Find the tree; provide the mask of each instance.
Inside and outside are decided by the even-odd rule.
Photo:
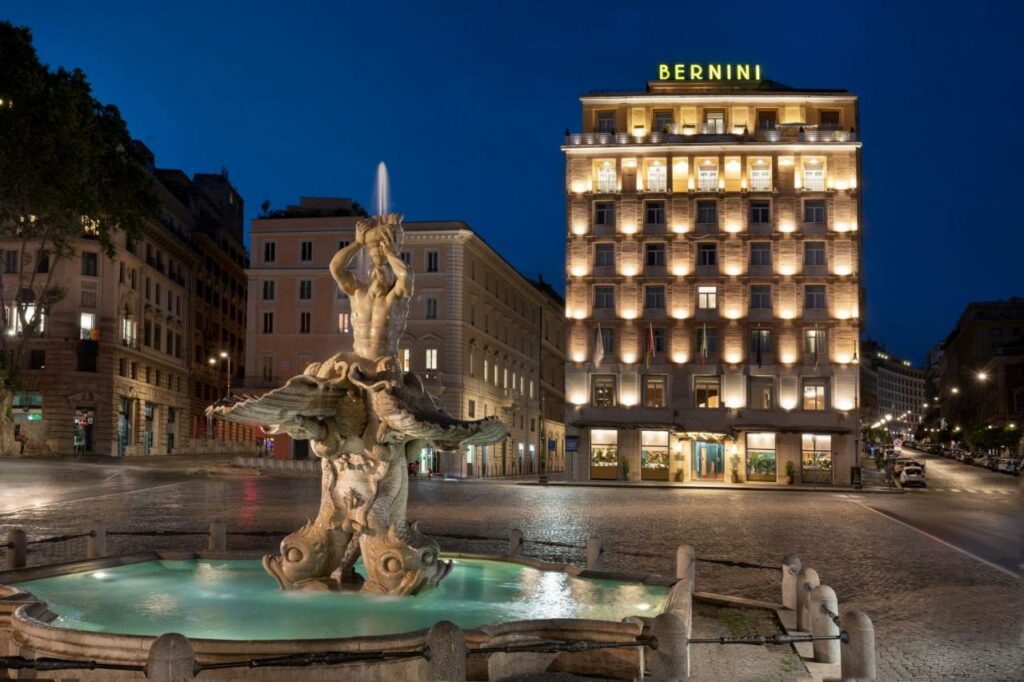
[[[152,176],[135,153],[136,147],[117,108],[97,101],[82,70],[51,69],[39,61],[30,30],[0,20],[0,238],[17,255],[3,263],[5,277],[0,292],[0,408],[0,453],[9,451],[13,431],[10,415],[12,394],[21,389],[29,339],[43,331],[47,311],[67,294],[53,279],[58,263],[74,255],[79,240],[86,236],[97,241],[109,258],[114,254],[115,237],[119,232],[137,238],[147,221],[158,218],[158,205]]]

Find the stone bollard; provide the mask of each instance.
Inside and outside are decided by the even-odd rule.
[[[675,682],[689,677],[689,664],[687,626],[683,619],[677,615],[667,612],[659,615],[650,621],[650,635],[657,641],[657,647],[651,651],[650,662],[651,678],[660,682]]]
[[[794,610],[797,608],[797,576],[802,567],[801,561],[798,556],[790,554],[785,556],[782,563],[782,579],[781,583],[782,595],[782,603],[784,608]]]
[[[215,520],[210,524],[209,531],[208,551],[222,552],[227,550],[227,537],[226,524],[220,520]]]
[[[843,619],[843,630],[847,635],[846,641],[840,643],[841,680],[845,682],[857,680],[876,680],[876,660],[874,628],[870,618],[864,613],[860,611],[851,611],[844,614]]]
[[[801,569],[797,576],[797,607],[796,612],[797,630],[803,632],[809,632],[810,624],[808,605],[810,591],[821,583],[817,572],[812,568],[806,567]]]
[[[446,621],[437,622],[428,630],[426,638],[426,645],[429,651],[426,680],[433,682],[463,682],[467,679],[466,674],[466,649],[463,631],[453,623]]]
[[[9,570],[23,568],[27,565],[27,536],[24,530],[20,528],[11,528],[8,533],[8,542],[5,555],[5,569]]]
[[[145,670],[145,678],[153,680],[158,680],[162,682],[176,682],[195,679],[195,656],[193,647],[189,639],[179,633],[167,633],[156,638],[149,649]]]
[[[695,591],[695,564],[696,560],[694,548],[690,545],[682,544],[677,548],[676,561],[676,577],[680,579],[688,581],[689,587],[691,593]]]
[[[603,543],[598,537],[588,537],[586,543],[586,569],[599,571],[604,569],[604,552]]]
[[[836,636],[840,634],[840,628],[832,619],[828,612],[838,614],[838,602],[834,591],[831,587],[824,585],[819,585],[812,590],[809,596],[808,607],[810,618],[810,633],[814,636]],[[823,663],[838,663],[840,655],[840,644],[839,639],[833,640],[817,640],[813,642],[813,661]]]
[[[512,528],[509,533],[508,556],[513,557],[520,557],[523,555],[525,539],[522,531],[516,528]]]
[[[107,533],[105,523],[97,521],[94,524],[90,534],[87,538],[86,547],[86,558],[91,559],[100,558],[107,555]]]

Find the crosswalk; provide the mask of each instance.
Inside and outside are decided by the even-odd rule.
[[[995,495],[1012,495],[1016,493],[1016,490],[1000,488],[961,488],[951,487],[947,488],[941,487],[930,487],[926,488],[904,488],[905,492],[916,493],[945,493]]]

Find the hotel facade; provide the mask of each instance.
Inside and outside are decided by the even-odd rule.
[[[862,291],[860,285],[860,149],[856,95],[837,90],[797,90],[765,80],[682,80],[693,70],[661,69],[643,92],[589,94],[582,97],[582,132],[566,132],[567,262],[567,315],[566,416],[570,476],[579,479],[757,482],[849,485],[858,445],[858,344]]]

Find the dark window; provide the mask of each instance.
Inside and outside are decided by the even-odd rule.
[[[615,329],[601,328],[601,341],[603,349],[606,354],[615,352]]]
[[[652,128],[652,131],[666,133],[671,132],[673,121],[673,112],[670,110],[659,110],[654,112],[654,120]]]
[[[840,126],[840,112],[836,110],[826,110],[819,113],[819,127],[823,130],[838,130]]]
[[[653,310],[664,309],[665,305],[665,295],[664,286],[648,286],[645,288],[644,305],[645,309],[651,309]]]
[[[264,243],[264,263],[271,263],[275,262],[276,258],[276,245],[274,241]]]
[[[826,222],[826,209],[824,200],[816,199],[814,200],[806,200],[804,203],[804,223],[822,224]]]
[[[595,309],[610,309],[614,308],[614,288],[610,286],[600,286],[595,288],[595,301],[594,305]]]
[[[402,261],[407,267],[411,267],[412,263],[412,256],[411,252],[401,252],[400,257]]]
[[[49,253],[45,251],[40,251],[37,255],[37,262],[36,269],[37,273],[49,273],[50,263]]]
[[[468,408],[467,413],[469,418],[475,418],[476,414],[476,404],[475,400],[471,399],[468,402]]]
[[[717,265],[717,245],[714,243],[698,243],[697,260],[697,266],[713,266]]]
[[[717,329],[702,327],[696,330],[696,345],[698,356],[713,354],[717,352]]]
[[[427,254],[427,272],[439,272],[439,252],[435,251],[429,251]]]
[[[313,253],[313,245],[312,241],[302,241],[300,244],[300,260],[303,262],[308,262],[312,261]]]
[[[652,332],[653,340],[653,348],[656,353],[661,353],[665,352],[665,329],[654,328]]]
[[[274,300],[275,296],[275,281],[263,281],[263,300]]]
[[[304,334],[309,334],[311,326],[311,312],[300,312],[300,326],[299,333]]]
[[[750,220],[751,224],[767,224],[771,222],[771,203],[767,200],[750,200]]]
[[[665,267],[665,243],[650,243],[646,245],[646,265],[649,267]]]
[[[77,365],[77,371],[93,372],[97,371],[98,342],[90,340],[82,340],[78,342]]]
[[[425,319],[432,320],[436,320],[438,317],[438,300],[435,298],[427,298],[425,302]]]
[[[650,201],[645,203],[645,225],[664,225],[665,221],[665,204],[661,201]]]
[[[750,246],[750,266],[771,266],[771,246],[770,242],[752,242]]]
[[[29,356],[29,369],[38,370],[45,369],[45,350],[37,349],[31,349]]]
[[[777,112],[774,110],[757,110],[757,125],[759,130],[773,130],[776,128],[777,116]]]
[[[19,252],[15,250],[4,251],[4,274],[14,274],[18,272],[18,260]]]
[[[825,265],[825,242],[805,242],[804,247],[804,265],[810,266],[819,265]]]
[[[805,309],[826,309],[826,294],[825,285],[805,285],[805,292],[804,305]]]
[[[614,132],[615,126],[615,111],[601,111],[597,113],[597,131],[609,133]]]
[[[272,312],[263,312],[263,334],[269,334],[273,333],[274,320],[274,316]]]
[[[755,376],[749,377],[749,384],[750,398],[748,406],[752,409],[774,409],[775,382],[773,377]]]
[[[752,285],[750,295],[750,308],[763,310],[771,308],[771,289],[770,285]]]
[[[615,223],[615,205],[611,202],[599,202],[595,204],[595,225],[606,226],[613,226]]]
[[[714,225],[718,223],[717,214],[717,202],[713,200],[702,200],[697,202],[697,223],[703,225]]]
[[[300,280],[299,299],[302,300],[312,300],[312,280]]]
[[[756,355],[758,352],[763,353],[767,353],[771,351],[771,330],[765,329],[752,329],[750,335],[750,352],[756,362]]]
[[[608,243],[599,243],[595,245],[595,267],[614,267],[615,263],[614,252],[614,244]]]

